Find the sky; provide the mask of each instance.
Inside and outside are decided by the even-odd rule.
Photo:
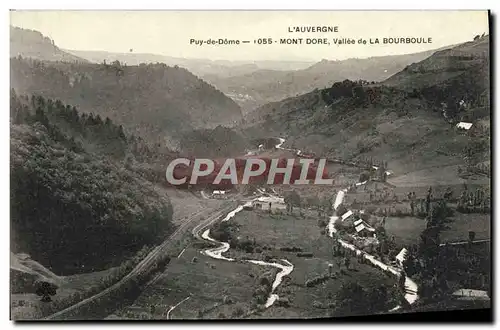
[[[488,11],[12,11],[10,15],[11,25],[39,31],[54,40],[55,44],[63,49],[105,51],[127,53],[131,50],[136,53],[150,53],[178,57],[220,60],[299,60],[318,61],[322,59],[336,60],[411,53],[428,50],[472,40],[476,34],[488,33]],[[331,45],[288,45],[278,44],[281,38],[316,38],[327,38]],[[230,45],[190,45],[190,39],[203,40],[224,38],[237,40],[250,40],[250,44]],[[338,32],[314,33],[290,33],[287,28],[296,26],[338,26]],[[432,43],[422,44],[383,44],[383,39],[391,37],[432,38]],[[333,45],[333,38],[366,39],[366,44],[355,44]],[[278,42],[270,45],[254,44],[258,38],[271,38]],[[374,42],[378,37],[380,44],[370,44],[370,38]]]

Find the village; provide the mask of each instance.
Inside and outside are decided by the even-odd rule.
[[[345,202],[341,204],[334,203],[335,211],[337,221],[333,224],[336,236],[367,254],[396,269],[406,276],[414,275],[417,263],[421,269],[429,266],[416,254],[417,244],[407,243],[398,236],[398,232],[392,232],[392,225],[386,226],[386,222],[404,222],[408,218],[421,219],[417,228],[425,229],[434,226],[435,217],[439,209],[453,207],[459,214],[476,213],[484,214],[489,213],[490,197],[483,188],[470,189],[464,184],[461,188],[453,187],[430,187],[426,190],[418,189],[418,194],[414,191],[401,190],[387,182],[387,178],[393,173],[387,169],[387,162],[378,162],[378,166],[372,165],[360,174],[359,182],[353,182],[341,192]],[[245,210],[267,214],[293,214],[293,208],[298,209],[301,216],[317,211],[320,227],[323,227],[322,233],[327,235],[326,225],[328,212],[332,210],[332,205],[326,206],[317,198],[301,198],[296,191],[292,190],[283,197],[277,197],[274,190],[268,192],[263,188],[259,188],[259,192],[263,195],[245,204]],[[446,294],[452,299],[489,301],[488,281],[480,270],[479,280],[454,279],[458,282],[450,286],[456,288]],[[473,245],[480,249],[489,243],[489,238],[482,233],[477,236],[475,230],[468,230],[457,236],[463,237],[467,235],[467,239],[448,239],[444,242],[438,241],[438,248],[444,251],[455,247],[470,252],[456,252],[456,257],[468,259],[474,258],[476,247],[469,249]],[[212,196],[227,196],[225,192],[214,191]],[[464,288],[463,283],[469,283],[473,288]],[[417,238],[421,235],[417,230],[413,235]],[[369,160],[368,164],[373,164],[373,160]],[[414,238],[410,241],[418,242]],[[411,290],[407,288],[403,291]]]

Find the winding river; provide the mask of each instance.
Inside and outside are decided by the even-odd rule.
[[[292,272],[294,268],[293,264],[285,259],[280,259],[283,264],[276,262],[267,262],[260,260],[246,260],[246,262],[259,265],[274,267],[280,269],[276,276],[272,285],[272,289],[264,307],[267,308],[273,305],[275,301],[279,299],[278,295],[274,293],[276,289],[281,283],[284,277]],[[230,249],[229,243],[217,241],[210,236],[210,229],[206,229],[201,236],[205,240],[218,244],[220,246],[201,251],[201,253],[215,259],[231,262],[235,262],[235,259],[226,257],[222,255]],[[353,251],[358,255],[362,255],[365,259],[370,261],[374,265],[397,276],[401,276],[401,270],[385,264],[378,260],[372,255],[358,249],[353,245],[341,239],[336,239],[343,247]],[[405,299],[409,304],[413,304],[418,298],[418,285],[408,277],[405,277],[405,286],[406,288]],[[338,192],[333,204],[335,212],[343,202],[348,189],[343,189]],[[336,231],[334,224],[340,218],[334,215],[330,217],[328,225],[329,236],[333,238]],[[249,202],[244,205],[240,205],[235,209],[227,214],[225,218],[220,221],[224,222],[234,217],[237,213],[243,210],[245,205],[251,204]],[[291,150],[293,149],[285,149],[281,147],[286,140],[282,138],[279,138],[280,143],[275,146],[278,149]],[[389,311],[399,310],[402,306],[397,306]],[[356,186],[364,185],[366,182],[357,183]],[[298,156],[302,151],[296,150]]]
[[[378,260],[372,255],[358,249],[353,245],[338,238],[338,242],[345,248],[355,251],[356,255],[362,255],[365,259],[370,261],[374,265],[387,272],[389,272],[397,276],[401,276],[402,272],[401,270],[385,264]],[[415,303],[418,299],[418,285],[410,278],[405,276],[405,286],[406,290],[405,295],[405,300],[410,304]],[[347,187],[338,192],[334,202],[334,210],[336,211],[343,202],[345,195],[348,191]],[[333,238],[336,231],[334,227],[335,222],[340,218],[335,215],[330,217],[328,226],[329,232],[329,236]],[[277,149],[290,150],[292,149],[285,149],[281,147],[286,140],[282,138],[279,138],[280,143],[276,147]],[[367,183],[366,181],[360,183],[356,183],[356,186],[361,186]],[[397,306],[390,311],[399,310],[401,306]],[[297,155],[301,154],[301,150],[297,150]],[[386,171],[387,175],[393,174],[389,171]],[[376,166],[372,166],[375,170],[379,167]]]
[[[294,267],[292,263],[285,259],[280,260],[285,264],[281,264],[276,262],[267,262],[259,260],[246,260],[246,262],[263,266],[268,266],[277,268],[281,270],[276,275],[275,279],[272,285],[272,289],[264,307],[267,308],[273,305],[275,301],[279,299],[278,295],[274,293],[277,287],[281,284],[283,277],[291,273]],[[217,241],[210,236],[210,229],[206,229],[201,236],[204,239],[208,241],[220,244],[218,247],[213,248],[202,251],[201,253],[215,259],[232,262],[236,259],[224,257],[222,254],[228,251],[230,247],[229,243]],[[227,221],[234,217],[238,212],[242,211],[245,205],[240,205],[234,210],[228,213],[225,218],[220,221],[224,222]],[[246,205],[250,203],[249,201]]]

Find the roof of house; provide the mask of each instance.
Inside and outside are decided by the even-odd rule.
[[[277,197],[271,196],[260,196],[262,197],[258,197],[256,200],[261,202],[265,202],[270,203],[268,202],[277,203],[284,203],[284,198]]]
[[[359,232],[366,228],[364,225],[365,224],[361,224],[355,227],[356,232]]]
[[[473,124],[472,123],[464,122],[460,122],[455,126],[458,128],[462,128],[466,130],[470,129],[471,128]]]
[[[455,296],[464,296],[481,297],[488,298],[488,296],[487,292],[483,290],[465,289],[459,289],[452,294]]]
[[[397,260],[401,261],[401,262],[405,260],[406,260],[406,258],[408,251],[406,248],[403,248],[398,254],[395,258]]]
[[[358,219],[360,220],[356,220],[354,223],[354,226],[358,226],[359,224],[363,223],[363,220],[362,219]]]
[[[375,229],[369,224],[364,221],[365,222],[363,222],[367,230],[371,231],[375,231]]]
[[[348,211],[341,216],[342,221],[346,220],[349,217],[354,213],[350,210]]]
[[[369,225],[365,223],[364,223],[367,230],[372,231],[370,232],[375,232],[376,230],[374,228]]]
[[[225,191],[214,190],[213,193],[214,194],[225,194]]]

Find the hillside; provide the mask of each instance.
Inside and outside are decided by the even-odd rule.
[[[456,176],[458,165],[474,166],[481,162],[489,162],[489,127],[483,124],[489,122],[489,80],[488,37],[459,45],[449,50],[440,51],[423,61],[412,65],[382,83],[372,84],[365,81],[346,81],[335,83],[332,87],[264,105],[247,118],[244,130],[251,137],[284,137],[288,146],[292,145],[304,151],[311,151],[318,154],[351,159],[370,157],[387,161],[397,175],[435,167],[443,167]],[[466,134],[457,131],[453,124],[461,120],[471,120],[474,125],[474,133]],[[461,100],[465,100],[465,105],[460,105]],[[416,66],[419,71],[414,73]]]
[[[165,162],[173,155],[146,144],[139,138],[125,135],[121,126],[116,125],[108,118],[102,119],[97,115],[80,114],[76,108],[38,96],[19,96],[11,90],[11,140],[10,144],[11,220],[11,251],[15,253],[26,253],[49,270],[60,275],[97,271],[117,265],[146,245],[152,245],[161,240],[173,229],[171,203],[164,190],[158,187],[159,180],[154,171],[155,159]],[[158,175],[164,176],[164,169]]]
[[[363,59],[350,59],[338,61],[323,60],[307,68],[294,71],[260,70],[255,72],[226,78],[206,77],[208,81],[236,101],[247,111],[251,110],[266,103],[277,101],[290,97],[306,93],[315,89],[330,86],[335,82],[346,80],[354,80],[381,81],[400,71],[409,64],[420,61],[433,54],[435,50],[412,54],[390,56],[374,57]]]
[[[54,41],[37,31],[24,29],[17,27],[10,26],[10,57],[27,57],[47,61],[83,62],[87,62],[87,60],[64,51],[57,47],[54,43]]]
[[[410,65],[400,72],[392,76],[383,83],[387,86],[393,86],[406,91],[417,91],[422,94],[425,99],[432,102],[439,107],[443,101],[448,109],[462,100],[469,104],[480,104],[489,107],[489,96],[488,92],[490,84],[489,41],[488,36],[473,41],[464,43],[453,48],[439,51],[432,56],[420,62]],[[468,113],[469,120],[473,120],[490,113],[488,108],[478,116]]]
[[[199,157],[224,157],[240,155],[245,149],[253,146],[245,139],[243,135],[229,128],[219,126],[214,129],[193,130],[184,134],[180,139],[180,149],[185,153]]]
[[[154,64],[134,66],[124,66],[117,62],[110,64],[103,64],[50,62],[41,62],[36,60],[11,58],[11,87],[19,93],[30,93],[61,100],[62,102],[77,106],[82,112],[92,112],[111,119],[122,125],[129,131],[143,136],[154,142],[174,146],[176,138],[180,133],[201,128],[214,128],[219,125],[232,125],[241,119],[241,110],[237,104],[215,88],[199,79],[187,70],[177,67],[170,67],[164,64]]]

